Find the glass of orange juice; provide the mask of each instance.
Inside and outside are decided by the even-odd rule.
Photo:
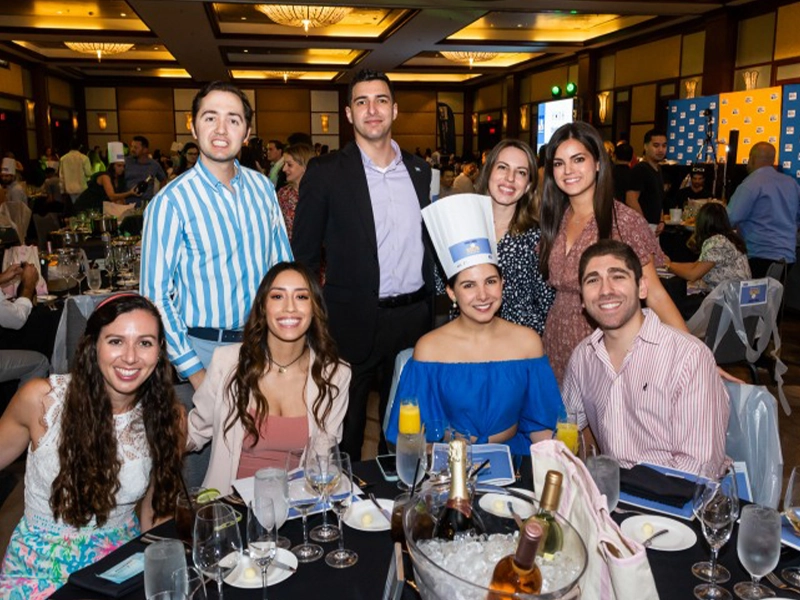
[[[402,434],[416,434],[421,432],[421,422],[419,404],[417,398],[405,398],[400,400],[400,404],[398,422],[398,431]]]
[[[576,414],[569,411],[567,414],[560,417],[557,423],[554,438],[563,442],[574,455],[579,456],[580,444],[581,439]]]

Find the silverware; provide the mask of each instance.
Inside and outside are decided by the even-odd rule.
[[[370,492],[368,496],[371,502],[376,506],[379,511],[387,520],[391,525],[391,514],[378,503],[374,493]]]
[[[663,529],[656,532],[641,542],[645,548],[649,548],[652,544],[653,540],[669,532],[669,529]]]
[[[789,585],[784,582],[776,575],[772,572],[766,573],[766,577],[771,584],[781,590],[785,591],[789,591],[795,593],[800,594],[800,589],[795,588]]]
[[[647,514],[641,511],[630,509],[626,509],[620,508],[619,506],[615,508],[613,512],[619,514],[620,514],[646,515],[644,514]]]
[[[519,514],[514,510],[512,501],[507,501],[507,507],[510,513],[514,519],[519,528],[522,529],[524,526],[524,522]]]
[[[475,468],[471,469],[467,479],[475,479],[479,473],[487,467],[490,463],[490,459],[486,459]]]
[[[294,573],[296,572],[296,568],[292,566],[275,559],[272,559],[271,566]]]

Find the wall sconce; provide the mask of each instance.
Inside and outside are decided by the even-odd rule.
[[[609,101],[611,93],[609,91],[605,91],[597,94],[598,102],[598,115],[601,123],[605,123],[608,116]]]
[[[684,82],[685,89],[686,93],[686,99],[692,99],[696,97],[697,79],[691,79]]]
[[[73,133],[74,132],[78,130],[78,123],[79,125],[78,119],[76,115],[75,114],[72,118]]]
[[[327,114],[320,114],[320,118],[321,126],[322,133],[326,133],[325,134],[329,133],[329,115]]]
[[[472,116],[472,133],[475,135],[479,134],[478,133],[478,120],[479,118],[477,113],[473,113]]]
[[[97,113],[97,123],[98,127],[101,131],[105,131],[108,125],[107,118],[107,113]]]
[[[26,110],[28,125],[34,126],[35,122],[35,101],[30,100],[26,100]]]
[[[528,131],[529,127],[528,112],[529,108],[528,104],[520,107],[520,131]]]
[[[756,88],[759,75],[760,74],[758,70],[753,70],[751,71],[744,71],[742,74],[744,81],[745,85],[745,89],[749,91]]]
[[[502,123],[502,129],[504,132],[507,131],[508,119],[507,110],[503,108],[502,113],[501,121]]]
[[[185,118],[185,126],[187,131],[191,131],[192,125],[192,114],[188,112],[184,114]]]

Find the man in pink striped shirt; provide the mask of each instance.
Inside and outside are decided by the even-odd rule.
[[[698,474],[707,463],[719,468],[725,460],[725,444],[729,413],[729,398],[717,370],[713,355],[701,341],[688,334],[662,324],[652,311],[640,307],[647,294],[647,280],[642,278],[642,267],[635,252],[623,242],[603,240],[585,250],[578,265],[584,309],[600,327],[579,344],[572,355],[565,376],[563,398],[568,411],[577,413],[580,428],[589,427],[603,453],[616,457],[624,468],[644,461]]]

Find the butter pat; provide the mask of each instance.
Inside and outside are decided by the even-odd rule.
[[[507,511],[505,503],[500,499],[496,499],[493,503],[493,509],[498,512],[502,513]]]
[[[642,526],[641,531],[645,538],[649,537],[654,533],[654,529],[653,525],[648,522],[645,522]]]
[[[361,518],[361,522],[362,526],[369,526],[373,523],[374,519],[372,515],[373,514],[368,513],[363,514]]]
[[[244,579],[248,580],[255,579],[257,575],[257,570],[251,567],[249,567],[245,569],[244,574]]]

